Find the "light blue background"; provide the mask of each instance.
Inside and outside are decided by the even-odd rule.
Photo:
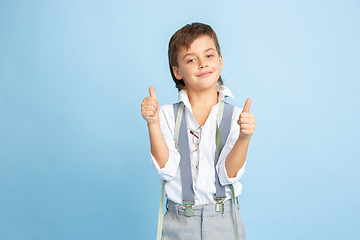
[[[252,98],[251,112],[255,114],[257,126],[248,154],[246,171],[242,179],[241,213],[249,240],[278,239],[360,239],[359,160],[360,108],[359,85],[360,53],[360,2],[355,0],[335,1],[321,0],[291,1],[79,1],[20,1],[0,0],[0,240],[125,239],[156,239],[158,202],[160,193],[159,180],[149,164],[149,145],[146,124],[140,114],[140,104],[147,95],[149,85],[154,86],[161,105],[175,103],[177,94],[168,69],[167,56],[167,42],[175,31],[187,23],[198,21],[210,24],[218,34],[224,59],[223,79],[237,99],[229,101],[241,108],[248,96]]]

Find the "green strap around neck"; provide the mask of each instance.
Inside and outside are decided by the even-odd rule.
[[[224,101],[222,101],[219,106],[216,128],[216,144],[218,149],[219,155],[219,157],[222,150],[222,146],[219,128],[219,124],[220,125],[223,113],[224,105]],[[234,188],[232,184],[229,185],[232,195],[232,199],[234,206],[234,210],[235,232],[236,240],[239,240],[238,226],[236,216],[236,210],[235,193]]]
[[[160,199],[159,211],[158,220],[157,238],[157,240],[161,240],[162,236],[163,225],[164,209],[164,190],[166,181],[164,180],[162,180],[162,183]]]
[[[236,240],[239,240],[238,226],[236,216],[236,211],[237,211],[235,199],[235,193],[234,188],[232,184],[229,185],[232,195],[232,198],[234,206],[234,212],[235,228],[235,234]]]
[[[219,155],[219,157],[222,150],[222,146],[220,134],[219,127],[222,119],[224,107],[224,101],[221,101],[219,105],[218,115],[217,117],[216,130],[216,134],[215,139],[216,137],[216,143]]]

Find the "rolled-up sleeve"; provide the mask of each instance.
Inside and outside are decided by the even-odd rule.
[[[175,123],[174,119],[173,106],[171,105],[165,105],[160,108],[159,114],[160,128],[166,143],[169,149],[169,158],[164,167],[160,168],[156,160],[151,153],[150,162],[152,165],[154,170],[161,179],[168,181],[174,178],[178,169],[180,160],[180,155],[178,151],[175,147],[174,134],[174,129]]]
[[[229,178],[225,167],[225,161],[227,157],[234,145],[237,140],[239,135],[240,127],[237,123],[237,121],[242,110],[234,106],[234,110],[232,118],[232,122],[228,138],[221,152],[216,168],[219,178],[221,184],[224,185],[234,184],[235,182],[239,181],[245,170],[246,161],[244,164],[243,167],[239,170],[234,178]]]

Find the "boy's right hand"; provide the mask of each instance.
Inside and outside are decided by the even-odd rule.
[[[148,124],[152,124],[158,122],[159,120],[159,107],[158,100],[157,100],[154,88],[151,85],[149,88],[149,92],[150,96],[145,98],[142,103],[141,106],[141,113],[143,117],[147,122]]]

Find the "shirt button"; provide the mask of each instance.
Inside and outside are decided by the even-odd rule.
[[[202,182],[202,180],[199,180],[200,185]]]

